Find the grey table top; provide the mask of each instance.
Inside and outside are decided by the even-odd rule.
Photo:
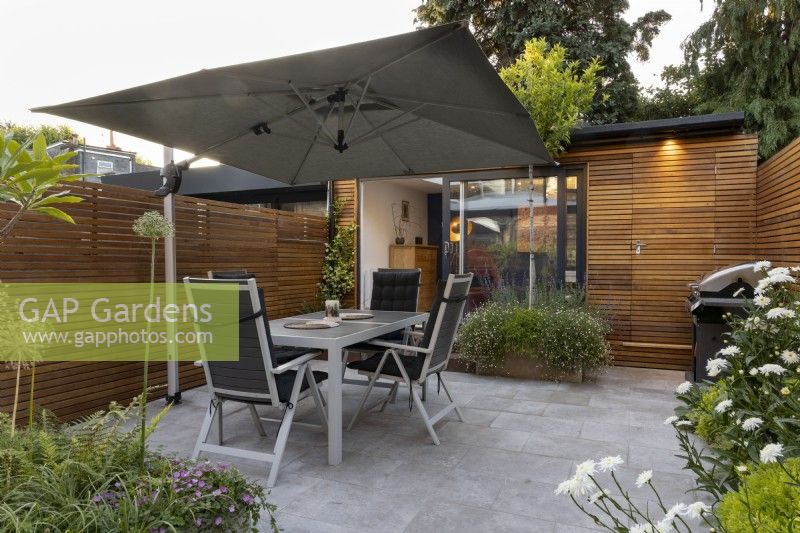
[[[326,348],[332,345],[342,347],[360,342],[416,324],[423,322],[427,319],[429,313],[417,312],[382,311],[344,309],[340,312],[368,312],[374,314],[373,318],[362,320],[350,320],[342,321],[340,326],[334,328],[318,329],[292,329],[284,327],[286,323],[300,320],[319,319],[324,318],[324,312],[319,312],[273,320],[269,322],[271,335],[275,344],[294,346],[318,348]]]

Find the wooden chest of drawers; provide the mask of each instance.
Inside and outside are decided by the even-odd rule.
[[[390,245],[389,256],[389,268],[419,268],[421,272],[421,283],[418,307],[418,311],[429,311],[436,292],[438,247],[425,245]]]

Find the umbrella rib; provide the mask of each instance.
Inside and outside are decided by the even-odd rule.
[[[421,104],[438,107],[442,107],[459,110],[470,111],[506,116],[519,117],[529,117],[528,114],[488,109],[472,106],[416,99],[412,98],[375,92],[371,92],[369,97],[399,100],[415,104]]]
[[[303,157],[300,162],[296,171],[290,182],[290,185],[294,185],[307,160],[310,153],[313,148],[314,144],[318,143],[319,134],[322,128],[323,124],[320,124],[318,129],[311,141]],[[335,106],[331,103],[325,118],[326,122],[330,116]]]
[[[373,137],[382,133],[381,130],[390,124],[396,122],[407,115],[412,114],[427,104],[419,104],[413,108],[405,111],[401,114],[388,120],[377,126],[375,126],[371,121],[367,120],[362,112],[362,116],[370,125],[373,129],[361,135],[352,141],[350,144],[354,145]]]
[[[451,37],[466,26],[459,24],[449,32],[415,49],[405,53],[377,67],[364,76],[352,81],[352,83],[359,83],[368,77],[370,77],[395,64],[406,59],[411,56],[441,41]]]
[[[267,123],[274,123],[280,122],[283,119],[288,119],[300,127],[312,133],[316,133],[315,129],[310,128],[293,117],[292,111],[283,113],[276,109],[275,106],[263,99],[257,94],[250,95],[256,100],[269,108],[276,113],[279,114]],[[300,107],[299,109],[304,109],[304,107]]]
[[[345,130],[344,137],[345,142],[350,131],[356,116],[360,112],[360,107],[366,96],[367,91],[371,80],[371,76],[366,79],[361,95],[358,100],[356,104],[352,115]]]
[[[407,174],[413,174],[414,172],[412,168],[403,160],[394,148],[383,136],[380,132],[376,132],[376,136],[381,140],[400,163],[405,169]],[[366,116],[362,114],[362,117],[371,127],[376,128],[373,124]]]
[[[327,127],[325,121],[321,121],[314,110],[306,99],[295,87],[290,80],[289,85],[297,96],[302,102],[306,108],[319,125],[330,139],[332,143],[336,144],[337,142]],[[330,112],[329,110],[328,116],[330,116]]]

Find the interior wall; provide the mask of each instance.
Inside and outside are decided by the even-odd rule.
[[[405,200],[410,202],[410,219],[405,244],[414,244],[414,237],[421,236],[425,245],[428,232],[427,193],[404,185],[401,180],[363,180],[361,184],[361,218],[364,222],[361,227],[361,244],[360,248],[361,260],[359,291],[362,307],[368,306],[372,287],[371,276],[375,269],[389,266],[389,245],[394,244],[395,236],[392,218],[392,204],[396,204],[395,211],[399,216],[401,202]]]

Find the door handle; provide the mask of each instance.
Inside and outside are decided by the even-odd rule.
[[[641,240],[637,240],[633,245],[632,243],[632,248],[635,252],[636,255],[640,255],[643,249],[647,247],[647,243],[642,242]]]

